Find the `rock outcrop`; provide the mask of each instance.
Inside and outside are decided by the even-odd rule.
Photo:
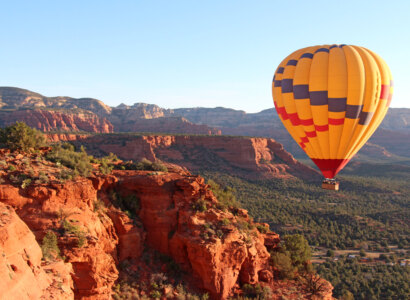
[[[285,150],[281,144],[272,139],[239,137],[217,136],[154,136],[112,135],[108,136],[91,136],[87,138],[83,136],[78,136],[78,143],[85,145],[87,149],[95,154],[107,154],[111,152],[126,160],[138,161],[144,158],[154,161],[158,159],[167,162],[176,164],[184,167],[191,171],[196,171],[205,169],[222,171],[248,178],[256,178],[295,177],[307,179],[319,178],[319,173],[313,169],[295,160],[293,156]],[[68,139],[75,143],[75,136],[53,135],[49,139],[55,141]]]
[[[207,291],[214,299],[224,299],[239,291],[241,285],[258,283],[272,288],[274,300],[292,285],[295,294],[306,296],[303,286],[288,282],[286,287],[274,277],[274,270],[269,263],[269,251],[276,248],[280,240],[275,233],[261,234],[245,210],[231,207],[221,211],[220,204],[202,178],[186,172],[115,171],[110,175],[103,175],[96,170],[91,177],[61,182],[58,177],[61,167],[43,160],[38,154],[24,155],[1,150],[0,176],[2,181],[0,188],[0,251],[5,254],[0,259],[5,261],[0,267],[4,278],[10,278],[6,285],[0,284],[0,295],[6,295],[13,286],[18,287],[23,299],[73,299],[73,294],[76,299],[110,299],[114,282],[118,279],[119,265],[126,260],[131,267],[141,265],[143,249],[154,250],[175,260],[188,275],[187,280],[197,288]],[[60,254],[65,260],[57,258],[52,262],[41,261],[41,253],[39,245],[47,232],[52,232],[57,238]],[[18,178],[37,177],[40,172],[47,173],[48,182],[32,181],[27,186],[17,182]],[[130,196],[135,202],[128,215],[119,208]],[[324,299],[331,299],[331,285],[327,283],[327,289],[320,295]],[[144,268],[150,270],[148,263]]]
[[[72,282],[70,274],[70,264],[55,263],[44,266],[41,261],[42,253],[40,248],[33,234],[28,227],[16,214],[13,208],[0,202],[0,275],[2,279],[0,282],[0,300],[17,299],[73,299]],[[58,274],[49,271],[50,269],[59,270]]]

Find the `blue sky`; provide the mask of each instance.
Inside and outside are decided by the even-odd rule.
[[[410,70],[409,56],[410,42],[410,1],[211,1],[169,1],[40,1],[14,1],[0,1],[1,14],[0,21],[0,86],[15,86],[35,91],[47,96],[65,95],[75,97],[91,97],[99,99],[112,106],[122,103],[131,104],[137,102],[153,103],[166,108],[189,107],[211,107],[222,106],[254,112],[273,107],[271,92],[271,82],[274,71],[283,58],[295,50],[311,45],[341,43],[363,46],[372,50],[385,59],[393,74],[395,85],[392,107],[410,107]]]

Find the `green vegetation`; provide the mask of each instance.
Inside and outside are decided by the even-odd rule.
[[[208,300],[210,296],[206,293],[202,293],[197,290],[191,290],[187,284],[186,276],[190,276],[181,269],[179,265],[172,258],[153,249],[145,248],[140,261],[145,263],[146,267],[150,270],[151,276],[147,278],[146,276],[140,276],[140,271],[136,271],[130,268],[130,263],[127,259],[120,263],[120,269],[121,269],[119,281],[113,288],[114,293],[113,298],[117,300],[122,299],[157,299],[162,298],[188,300]],[[148,296],[140,296],[142,291]],[[174,296],[173,291],[177,291],[177,296]],[[164,273],[164,266],[166,270]]]
[[[166,166],[161,162],[160,161],[152,162],[150,160],[143,158],[142,160],[137,163],[130,162],[126,162],[118,167],[124,170],[144,170],[151,171],[168,172],[168,170]]]
[[[70,179],[74,178],[79,175],[86,177],[90,175],[92,170],[91,159],[86,153],[84,148],[82,146],[79,152],[76,152],[74,146],[68,143],[54,145],[51,151],[46,155],[46,159],[50,161],[54,162],[58,165],[62,165],[71,169],[73,171],[66,174],[62,174],[62,179]]]
[[[271,262],[274,267],[279,271],[279,274],[282,279],[293,279],[295,275],[296,270],[292,263],[290,256],[285,253],[279,252],[275,252],[271,253]]]
[[[303,236],[299,234],[293,235],[285,235],[281,244],[278,250],[271,253],[271,261],[273,266],[277,268],[282,278],[289,279],[293,279],[296,275],[296,270],[300,273],[313,271],[309,262],[311,258],[311,251],[307,241]]]
[[[131,194],[123,195],[120,193],[114,190],[112,190],[109,195],[112,203],[126,213],[131,217],[135,219],[140,208],[140,200],[135,194]]]
[[[272,290],[268,287],[262,287],[262,286],[258,284],[254,285],[246,284],[242,286],[242,289],[244,293],[244,297],[249,298],[256,298],[261,300],[265,299],[267,300],[271,298]]]
[[[283,242],[281,246],[281,251],[289,256],[291,260],[293,266],[301,270],[305,268],[305,264],[311,259],[311,251],[307,241],[303,236],[299,234],[293,235],[285,235],[283,238]]]
[[[230,207],[234,208],[238,208],[240,204],[236,201],[236,197],[234,193],[235,191],[231,187],[227,186],[223,188],[222,188],[220,184],[211,179],[210,178],[207,182],[207,183],[215,196],[218,200],[218,204],[220,209],[226,209]]]
[[[380,264],[374,266],[370,265],[360,264],[357,260],[344,258],[336,262],[326,262],[317,266],[316,268],[320,276],[330,281],[334,287],[334,296],[338,298],[349,299],[345,295],[353,294],[355,299],[385,299],[404,300],[410,298],[410,267],[397,265],[392,266]]]
[[[229,187],[242,207],[248,210],[257,222],[269,223],[270,229],[283,236],[293,234],[303,235],[311,246],[322,246],[329,250],[324,256],[333,257],[336,250],[352,249],[393,253],[388,245],[398,245],[403,259],[408,257],[410,242],[410,221],[409,201],[410,187],[408,183],[410,179],[410,167],[405,165],[399,167],[372,165],[367,164],[365,168],[359,168],[359,177],[353,168],[343,173],[351,175],[340,176],[341,191],[337,192],[322,190],[319,182],[308,182],[296,179],[249,180],[209,170],[200,172],[208,180],[212,179],[221,185]],[[355,260],[348,260],[339,259],[339,262],[327,262],[317,267],[317,272],[335,286],[335,296],[347,299],[369,299],[409,299],[409,267],[384,265],[380,262],[376,265],[359,263]],[[279,251],[272,253],[272,262],[282,278],[294,278],[297,273],[290,254],[285,252],[284,247]],[[306,276],[299,279],[311,284],[312,292],[316,287],[312,270],[307,270]],[[398,259],[382,254],[380,258],[388,262],[397,263]],[[360,254],[365,255],[366,251],[362,250]]]
[[[48,231],[44,237],[42,243],[41,248],[43,255],[43,257],[47,260],[51,260],[56,258],[59,257],[60,253],[60,249],[58,248],[57,241],[57,237],[55,233],[51,231]]]
[[[91,159],[91,162],[98,163],[100,164],[99,169],[101,173],[106,175],[111,173],[115,166],[115,163],[119,160],[117,156],[114,154],[113,153],[109,153],[109,155],[101,158],[100,159],[94,158]]]
[[[322,190],[319,183],[310,183],[299,180],[279,179],[253,181],[215,172],[204,171],[202,175],[207,179],[211,179],[225,186],[229,187],[242,207],[248,210],[250,215],[254,217],[257,222],[267,222],[272,230],[282,235],[298,233],[303,234],[311,246],[321,246],[336,249],[347,249],[365,244],[372,249],[382,248],[383,241],[389,244],[400,244],[404,247],[410,244],[410,213],[408,207],[408,195],[410,191],[408,181],[401,179],[391,179],[371,177],[366,178],[354,176],[345,176],[341,178],[341,191],[337,192]]]
[[[197,201],[192,204],[192,208],[194,211],[201,212],[205,212],[207,209],[207,205],[205,199],[202,197],[197,200]]]
[[[15,124],[7,127],[3,129],[0,128],[0,146],[11,149],[12,151],[16,150],[20,150],[26,152],[31,152],[41,147],[45,146],[45,138],[43,134],[39,131],[28,126],[23,122],[16,122]]]
[[[73,234],[77,239],[77,246],[80,248],[84,246],[86,241],[86,237],[85,233],[79,226],[72,224],[69,220],[65,219],[64,219],[62,223],[62,227],[64,232],[63,234]]]

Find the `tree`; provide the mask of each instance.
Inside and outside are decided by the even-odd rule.
[[[60,255],[60,249],[58,248],[57,241],[57,237],[54,232],[50,231],[48,231],[44,237],[42,243],[41,248],[43,255],[45,259],[50,260],[54,259]]]
[[[294,278],[296,269],[292,264],[292,262],[289,256],[284,253],[278,252],[274,252],[272,253],[271,254],[271,260],[272,264],[279,272],[281,277],[283,278],[290,279]]]
[[[299,234],[293,235],[285,235],[284,238],[283,252],[288,253],[294,267],[300,268],[304,266],[306,262],[311,259],[311,250],[307,241],[304,236]]]
[[[16,122],[15,124],[0,130],[0,144],[4,147],[8,148],[12,150],[21,150],[25,152],[29,152],[35,149],[37,149],[45,145],[45,138],[43,134],[39,131],[30,127],[23,122]]]
[[[332,249],[329,249],[326,254],[327,257],[334,257],[335,253],[334,252]]]

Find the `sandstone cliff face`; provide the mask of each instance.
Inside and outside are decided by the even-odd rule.
[[[168,117],[173,114],[173,110],[168,109],[164,109],[158,106],[153,104],[139,103],[135,103],[134,105],[128,106],[124,104],[120,104],[120,105],[112,109],[111,115],[110,117],[113,123],[118,124],[122,123],[126,120],[127,122],[134,121],[141,119],[152,119],[157,118]]]
[[[0,185],[0,202],[10,205],[17,211],[19,216],[27,225],[40,243],[47,232],[52,230],[58,237],[58,245],[61,251],[61,256],[67,257],[64,262],[72,267],[71,277],[76,298],[87,299],[109,299],[111,294],[111,287],[119,275],[116,267],[118,239],[122,235],[116,232],[113,220],[104,214],[100,214],[93,209],[97,199],[97,192],[102,184],[96,179],[79,178],[75,181],[68,181],[62,184],[56,180],[56,176],[60,171],[54,164],[47,162],[40,162],[32,157],[27,157],[23,160],[31,159],[32,176],[37,176],[41,171],[46,173],[50,181],[49,183],[34,183],[25,188],[10,181],[11,175],[17,177],[21,174],[28,175],[27,165],[22,163],[23,156],[19,154],[9,154],[1,158],[9,165],[13,165],[18,171],[3,177],[4,183]],[[75,225],[85,238],[83,247],[78,246],[78,236],[68,233],[62,234],[65,222]],[[117,213],[113,209],[113,214]]]
[[[204,125],[194,124],[181,117],[159,117],[157,118],[147,119],[143,119],[139,118],[134,120],[120,123],[115,123],[115,132],[161,132],[166,133],[189,134],[219,135],[221,135],[221,130]]]
[[[0,275],[2,279],[0,282],[0,299],[4,300],[13,299],[73,299],[72,282],[70,275],[70,264],[59,264],[57,263],[43,266],[41,262],[42,254],[41,250],[33,234],[28,227],[16,214],[13,208],[0,202]],[[52,272],[47,272],[50,268],[60,271],[58,275]]]
[[[270,273],[268,260],[270,256],[266,249],[263,236],[254,231],[255,238],[248,233],[241,232],[235,227],[237,220],[230,212],[223,212],[216,208],[217,201],[204,183],[204,179],[196,176],[183,176],[176,174],[165,174],[161,176],[145,176],[130,173],[126,176],[121,176],[120,190],[126,193],[132,192],[137,194],[141,204],[139,216],[147,233],[147,244],[153,248],[173,258],[191,272],[199,281],[202,288],[210,292],[214,299],[225,299],[232,291],[234,287],[239,281],[243,283],[259,283],[259,271]],[[207,202],[208,211],[200,213],[195,212],[192,206],[200,198]],[[219,237],[210,231],[209,235],[204,232],[206,226],[219,227]],[[242,211],[242,222],[250,222],[246,212]],[[230,225],[220,225],[223,219],[229,220]]]
[[[79,113],[70,112],[54,111],[36,109],[34,110],[17,110],[5,113],[6,112],[0,112],[1,124],[2,127],[11,125],[18,121],[24,122],[31,127],[38,129],[45,132],[54,131],[65,131],[72,132],[81,131],[99,133],[109,133],[113,132],[113,125],[106,119],[98,116],[92,113],[79,112]]]
[[[158,159],[168,162],[177,164],[186,168],[191,171],[211,169],[227,172],[249,178],[297,177],[306,179],[319,178],[320,174],[313,169],[298,162],[291,154],[284,150],[283,146],[272,139],[262,138],[231,137],[223,136],[218,137],[206,136],[143,136],[121,135],[105,137],[100,135],[87,138],[83,137],[78,138],[79,143],[84,144],[91,151],[107,153],[112,152],[124,159],[138,161],[144,158],[154,161]],[[66,136],[53,136],[49,138],[55,141],[60,138],[64,140]],[[71,137],[71,142],[76,138]]]

